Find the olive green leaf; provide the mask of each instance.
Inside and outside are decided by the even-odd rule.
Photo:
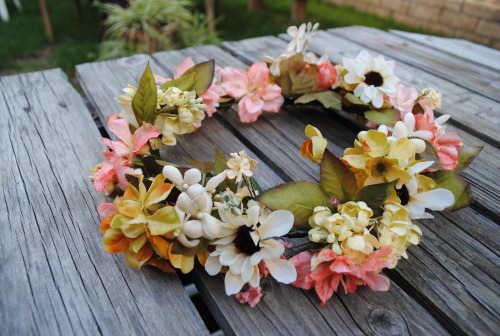
[[[397,178],[396,180],[389,182],[377,184],[366,186],[360,190],[356,197],[356,201],[362,201],[366,203],[370,207],[374,213],[374,218],[382,215],[383,211],[381,207],[383,203],[389,196],[394,187],[398,180]]]
[[[208,61],[197,64],[192,67],[186,71],[183,75],[176,79],[167,82],[160,86],[160,89],[164,90],[164,91],[171,87],[176,87],[183,91],[190,91],[194,90],[198,95],[205,93],[212,83],[214,74],[215,64],[214,59]]]
[[[342,108],[340,95],[339,95],[333,91],[327,90],[329,91],[325,91],[317,92],[307,93],[297,98],[294,103],[296,104],[298,103],[305,104],[315,100],[320,102],[325,108],[331,108],[339,110]]]
[[[294,227],[302,229],[310,228],[308,221],[309,217],[313,214],[314,208],[318,206],[324,206],[332,209],[333,207],[330,198],[320,185],[309,181],[298,181],[281,184],[265,191],[255,198],[272,210],[284,209],[292,212],[294,216]]]
[[[357,192],[357,182],[354,173],[343,162],[327,149],[326,149],[320,165],[320,184],[327,194],[334,197],[342,202],[352,201],[355,197]]]
[[[139,85],[135,94],[132,100],[132,108],[135,116],[139,125],[141,125],[145,122],[152,124],[154,124],[156,118],[157,112],[157,90],[154,77],[148,61],[146,68],[141,77]]]
[[[184,158],[185,161],[193,168],[195,168],[199,170],[204,174],[208,174],[212,172],[214,169],[214,163],[213,161],[205,162],[194,160],[188,158]]]
[[[424,141],[426,145],[424,152],[416,154],[416,159],[419,160],[433,161],[434,163],[429,167],[438,170],[442,170],[443,168],[441,164],[440,159],[433,145],[429,142],[423,139],[419,138],[420,139]],[[409,138],[417,138],[419,137],[414,137],[410,136]]]
[[[365,112],[365,117],[369,120],[377,124],[383,124],[391,126],[395,124],[400,118],[400,113],[398,110],[394,109],[384,109],[382,110],[370,110]]]
[[[483,149],[483,146],[471,146],[469,147],[462,147],[458,149],[458,163],[454,170],[456,172],[462,171],[463,170],[467,168]]]

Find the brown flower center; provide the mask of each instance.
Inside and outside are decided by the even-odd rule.
[[[397,196],[399,197],[401,201],[401,205],[405,206],[406,205],[407,205],[410,199],[409,191],[405,185],[403,185],[400,189],[396,189]]]
[[[234,240],[234,244],[237,249],[243,254],[252,255],[257,252],[260,251],[260,247],[255,245],[251,236],[250,233],[254,231],[252,228],[245,225],[242,225],[238,230],[236,234],[236,238]]]
[[[374,170],[374,175],[377,175],[384,176],[387,171],[387,167],[386,166],[383,162],[380,162],[376,164]]]
[[[384,81],[382,76],[380,73],[372,71],[371,71],[365,74],[365,80],[364,82],[368,85],[372,85],[376,87],[379,87],[383,85]]]

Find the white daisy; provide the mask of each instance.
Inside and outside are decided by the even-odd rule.
[[[221,239],[215,241],[216,250],[209,255],[205,267],[210,276],[218,274],[223,266],[227,266],[228,270],[225,276],[225,287],[227,295],[237,294],[247,282],[254,287],[258,287],[260,280],[260,274],[258,264],[263,261],[275,279],[280,282],[290,283],[296,280],[296,269],[290,261],[280,258],[284,252],[284,246],[272,237],[281,236],[289,232],[293,225],[294,218],[291,212],[284,210],[270,212],[262,210],[258,203],[252,200],[248,204],[246,215],[236,216],[229,211],[220,206],[219,213],[222,220]]]
[[[357,84],[353,93],[365,103],[372,103],[374,107],[378,108],[382,107],[384,100],[384,94],[390,96],[396,93],[396,86],[399,82],[398,77],[393,74],[393,70],[395,63],[392,61],[386,61],[382,55],[373,58],[367,51],[363,50],[353,59],[343,58],[343,66],[348,72],[344,77],[345,82],[352,85]]]
[[[433,132],[426,130],[419,130],[415,131],[416,122],[415,117],[412,113],[407,113],[404,118],[404,121],[397,121],[393,128],[390,128],[385,125],[379,125],[378,131],[382,132],[388,136],[389,131],[392,131],[392,136],[388,139],[395,140],[402,138],[413,137],[417,137],[408,139],[415,144],[417,153],[421,153],[425,151],[426,148],[426,144],[424,140],[430,141],[434,136]]]
[[[455,200],[453,193],[450,190],[442,188],[437,188],[432,190],[421,192],[418,191],[418,181],[415,175],[430,167],[435,161],[422,161],[424,162],[419,162],[407,169],[407,172],[411,177],[410,181],[404,184],[400,184],[396,185],[398,196],[401,200],[401,204],[408,210],[410,219],[433,218],[431,214],[425,212],[426,209],[441,211],[449,207],[454,204]]]

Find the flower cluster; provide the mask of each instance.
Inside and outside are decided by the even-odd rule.
[[[264,295],[259,281],[270,275],[277,281],[304,289],[314,289],[324,305],[341,286],[347,294],[363,284],[375,291],[389,290],[390,281],[380,272],[385,268],[395,268],[400,258],[408,258],[407,248],[420,242],[422,231],[415,220],[433,217],[429,211],[456,210],[469,205],[471,196],[467,185],[457,173],[466,168],[480,151],[480,147],[464,147],[457,133],[446,132],[447,114],[436,118],[433,111],[441,107],[441,94],[432,89],[419,90],[403,85],[394,73],[394,63],[379,56],[374,58],[366,51],[335,66],[324,56],[320,58],[306,51],[307,42],[317,31],[318,25],[305,24],[287,29],[292,41],[280,57],[253,64],[249,69],[216,68],[213,60],[195,65],[190,57],[178,67],[173,79],[154,76],[148,65],[137,88],[129,85],[117,100],[123,109],[119,117],[116,113],[108,117],[107,128],[116,139],[102,139],[106,147],[102,154],[106,160],[93,168],[91,180],[97,191],[113,197],[113,201],[100,203],[102,245],[107,252],[124,254],[127,263],[137,269],[147,265],[154,266],[166,272],[191,272],[198,261],[210,275],[223,274],[226,294],[254,307]],[[159,147],[176,145],[180,136],[197,131],[207,112],[209,116],[236,101],[241,122],[255,122],[263,111],[278,112],[286,97],[300,104],[316,100],[326,107],[345,110],[355,114],[372,128],[359,132],[354,144],[338,158],[326,148],[328,143],[320,130],[309,124],[304,131],[308,138],[300,148],[300,155],[320,165],[319,183],[304,181],[289,182],[263,191],[255,178],[258,163],[244,151],[227,155],[215,147],[214,161],[204,162],[186,158],[187,165],[173,165],[170,157],[160,157]],[[294,250],[294,240],[301,239],[301,253]]]

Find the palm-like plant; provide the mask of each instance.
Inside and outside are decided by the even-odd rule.
[[[109,15],[104,23],[107,27],[106,36],[108,40],[101,47],[101,59],[106,58],[105,54],[110,54],[110,48],[116,48],[119,44],[124,50],[117,54],[127,55],[140,52],[150,53],[156,51],[185,46],[191,39],[185,39],[184,34],[194,27],[198,30],[205,31],[201,34],[213,38],[208,38],[207,42],[216,42],[217,38],[208,32],[206,21],[204,19],[204,27],[200,27],[199,15],[194,15],[191,11],[193,5],[190,0],[130,0],[127,9],[115,4],[103,4],[99,6]]]

